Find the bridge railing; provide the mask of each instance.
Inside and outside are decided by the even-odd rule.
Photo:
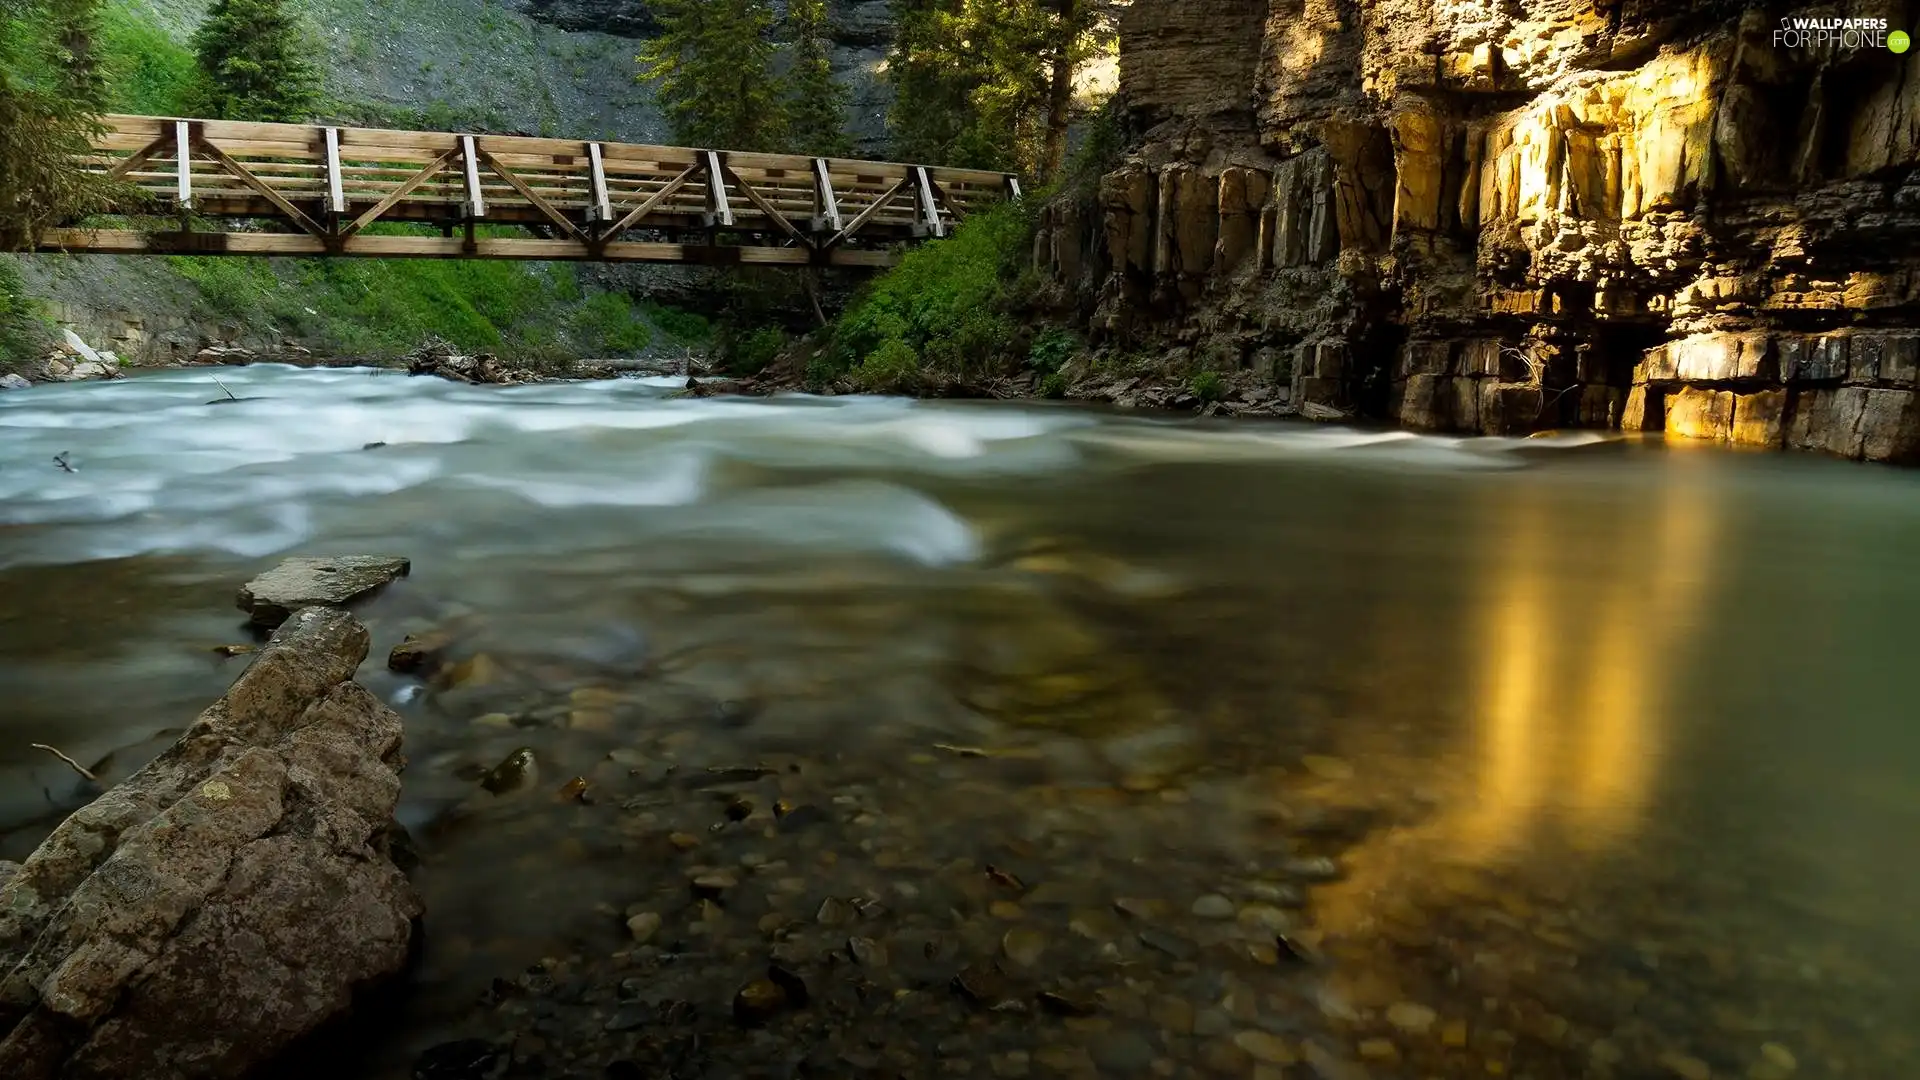
[[[1017,178],[997,172],[856,160],[549,138],[111,115],[84,166],[132,184],[146,199],[126,212],[180,218],[178,231],[61,230],[46,246],[95,251],[222,251],[238,254],[332,254],[883,264],[892,258],[871,245],[943,235],[966,216],[1020,192]],[[191,218],[273,218],[288,227],[284,234],[193,232]],[[377,221],[440,225],[446,237],[368,235],[363,230]],[[538,235],[530,241],[475,234],[476,225],[526,225]],[[624,240],[634,229],[669,238],[667,243]],[[711,243],[721,231],[736,237],[726,246]]]

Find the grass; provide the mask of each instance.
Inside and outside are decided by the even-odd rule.
[[[334,355],[375,359],[401,354],[428,337],[441,337],[463,350],[492,352],[512,359],[543,360],[561,356],[625,356],[646,349],[656,337],[650,310],[688,319],[684,314],[638,302],[625,293],[582,289],[574,265],[472,260],[271,260],[170,255],[169,266],[197,287],[204,310],[217,317],[272,329]]]
[[[109,111],[168,116],[192,116],[200,78],[192,51],[172,39],[149,15],[134,8],[128,0],[111,0],[102,10],[100,28],[96,43],[107,77]]]

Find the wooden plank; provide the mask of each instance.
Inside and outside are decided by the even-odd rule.
[[[588,239],[578,227],[488,152],[483,149],[480,153],[483,160],[525,199],[565,232],[582,243],[586,243]]]
[[[903,178],[873,203],[867,207],[851,222],[831,238],[824,246],[828,248],[837,247],[855,234],[879,213],[908,186],[908,180]]]
[[[186,121],[175,121],[174,126],[174,145],[177,161],[176,204],[183,209],[191,208],[193,194],[191,174],[190,124]]]
[[[810,244],[810,239],[791,223],[789,219],[763,197],[759,192],[722,166],[723,171],[747,199],[751,203],[772,221],[776,228],[802,244]]]
[[[284,216],[309,233],[316,236],[326,236],[325,230],[271,187],[258,179],[239,162],[231,158],[219,147],[203,141],[200,145],[202,152],[212,155],[221,165],[263,196]]]
[[[833,184],[830,166],[825,159],[815,158],[812,163],[816,212],[814,220],[814,229],[836,234],[842,227],[843,222]]]
[[[601,145],[597,142],[588,143],[588,149],[591,190],[590,194],[592,215],[591,220],[603,225],[612,220],[611,203],[601,149]]]
[[[725,188],[724,170],[716,151],[703,151],[703,161],[707,183],[709,227],[731,228],[734,223],[733,214],[727,199]]]
[[[351,237],[411,192],[447,166],[457,155],[457,150],[448,149],[426,167],[391,192],[379,203],[374,206],[341,231],[340,236]]]
[[[480,164],[472,135],[462,135],[460,141],[464,168],[466,201],[462,213],[469,221],[486,217],[486,204],[480,181]]]
[[[926,168],[915,166],[914,171],[914,180],[916,191],[916,201],[919,212],[919,224],[935,238],[944,238],[946,231],[933,191],[931,179]]]
[[[348,206],[344,192],[344,183],[339,152],[339,130],[333,126],[325,129],[327,183],[328,189],[327,212],[334,214],[345,214]]]

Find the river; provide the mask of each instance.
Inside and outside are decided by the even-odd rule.
[[[405,820],[419,845],[430,942],[404,1016],[354,1068],[390,1076],[437,1038],[488,1032],[467,1010],[489,978],[536,962],[650,964],[697,941],[780,939],[782,912],[828,924],[820,896],[867,897],[892,909],[862,940],[895,943],[894,975],[857,956],[872,984],[904,993],[917,978],[898,960],[916,920],[1100,1001],[1096,1015],[955,1027],[936,1055],[977,1075],[1278,1075],[1296,1057],[1323,1075],[1899,1078],[1920,1074],[1920,504],[1920,473],[1794,456],[1598,437],[1459,439],[1277,422],[1207,422],[1046,405],[805,398],[676,400],[658,379],[481,389],[378,370],[222,369],[236,402],[196,370],[0,395],[0,851],[16,860],[88,794],[39,741],[122,778],[216,697],[244,664],[211,648],[246,640],[234,588],[287,553],[394,553],[413,559],[413,574],[361,609],[376,644],[361,679],[407,719]],[[658,882],[669,829],[767,888],[724,914]],[[459,664],[426,684],[388,672],[380,660],[404,633],[453,632]],[[487,796],[474,776],[524,745],[540,762],[528,799]],[[752,764],[775,770],[736,791],[651,798],[691,770]],[[765,810],[778,795],[827,807],[829,824],[790,852]],[[902,1051],[875,1035],[820,1075],[865,1075]],[[622,921],[638,907],[664,916],[660,940],[628,955]],[[737,831],[712,800],[744,793],[753,816]],[[553,795],[576,774],[602,795],[586,806]],[[1279,923],[1308,961],[1302,974],[1271,944]]]

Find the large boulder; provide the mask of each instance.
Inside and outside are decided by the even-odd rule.
[[[293,557],[246,583],[237,594],[237,606],[248,613],[253,624],[271,628],[283,622],[293,611],[310,606],[341,606],[369,595],[410,571],[409,559],[390,556]]]
[[[239,1077],[350,1006],[357,991],[399,973],[407,963],[422,905],[389,854],[400,784],[402,723],[396,715],[351,679],[368,650],[368,631],[343,611],[311,607],[288,619],[234,685],[155,761],[68,818],[11,876],[0,874],[0,1075],[13,1080],[191,1080]]]
[[[15,373],[0,373],[0,390],[20,390],[29,389],[33,386],[30,381]]]

